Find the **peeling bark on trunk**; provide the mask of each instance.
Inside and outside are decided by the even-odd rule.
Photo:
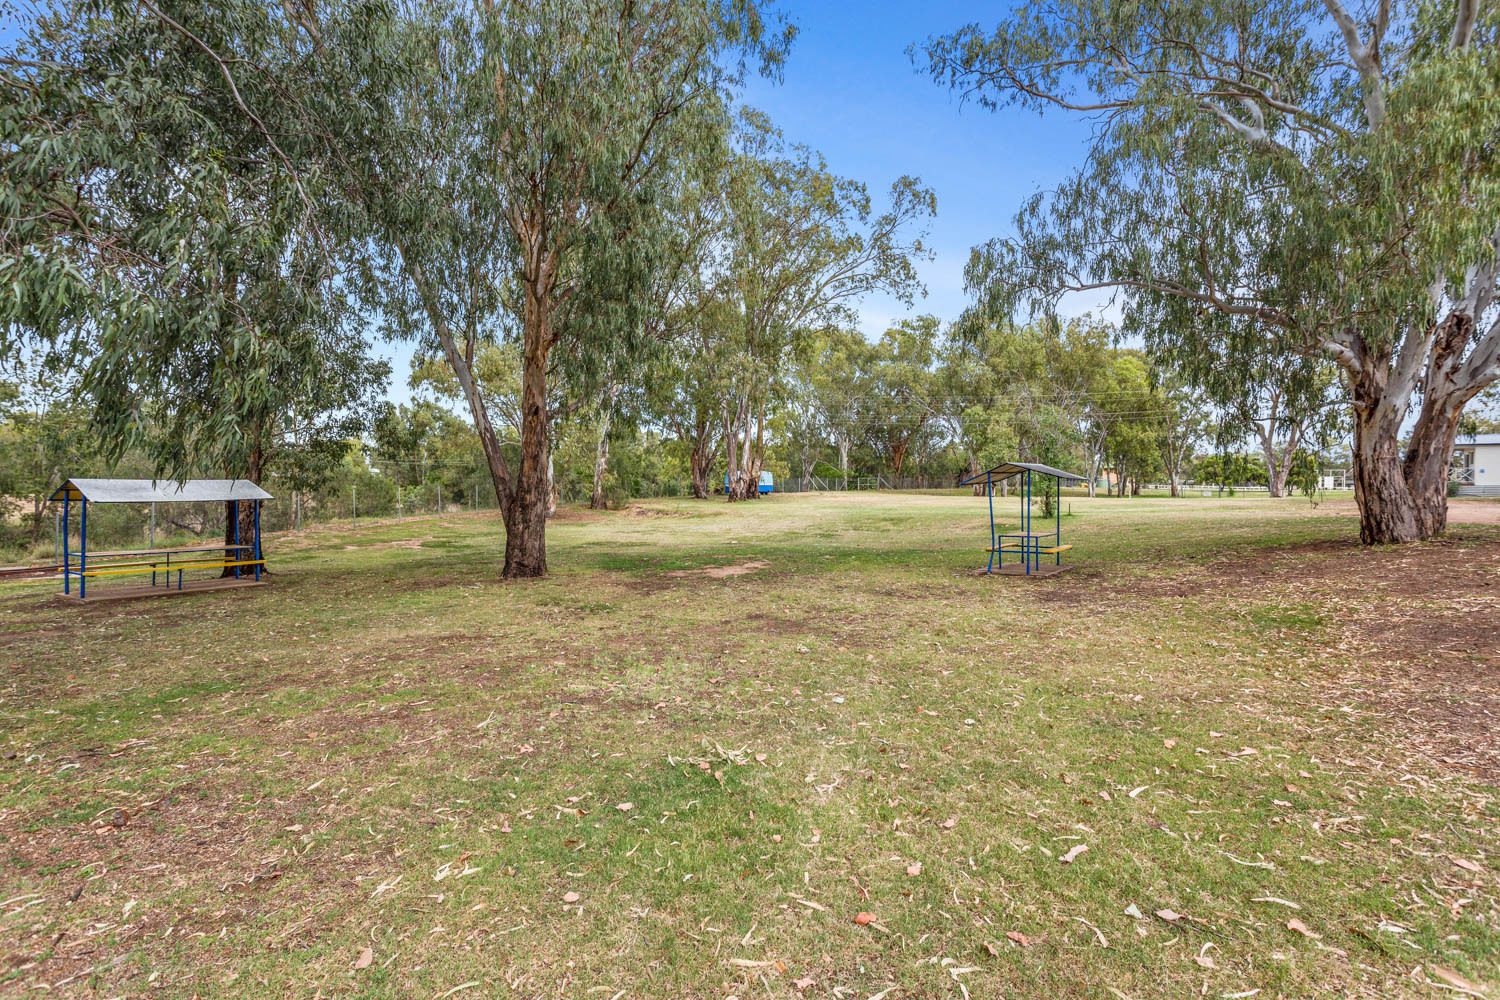
[[[707,499],[709,495],[708,480],[712,457],[708,435],[704,433],[696,439],[690,457],[690,472],[692,483],[692,496],[696,499]]]
[[[1402,473],[1412,497],[1418,533],[1424,538],[1443,533],[1446,527],[1448,478],[1455,442],[1464,407],[1489,383],[1489,379],[1468,377],[1461,371],[1463,354],[1475,333],[1473,317],[1455,312],[1436,331],[1424,380],[1423,400],[1404,459]]]
[[[521,450],[512,499],[505,512],[507,534],[504,576],[508,579],[541,577],[546,574],[545,528],[551,495],[549,433],[546,393],[546,368],[552,340],[551,318],[547,304],[536,288],[527,288],[523,317],[524,339],[522,356],[521,433]]]

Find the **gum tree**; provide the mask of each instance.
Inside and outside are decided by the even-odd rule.
[[[296,91],[315,32],[287,10],[241,0],[202,4],[74,0],[44,5],[0,61],[0,281],[0,355],[19,350],[74,378],[105,462],[137,448],[158,476],[185,476],[198,471],[260,480],[274,458],[296,484],[310,482],[342,452],[342,440],[360,431],[386,368],[369,358],[353,305],[339,279],[351,266],[351,245],[337,210],[341,198],[316,171],[299,164],[299,127],[283,94]]]
[[[1017,235],[976,249],[967,276],[983,300],[999,311],[1021,304],[1043,309],[1069,291],[1108,288],[1123,292],[1127,322],[1154,346],[1173,343],[1210,353],[1247,345],[1263,359],[1296,354],[1331,358],[1340,366],[1352,406],[1356,491],[1365,543],[1403,542],[1429,537],[1445,527],[1447,463],[1465,404],[1500,377],[1500,312],[1496,300],[1500,199],[1496,136],[1500,81],[1495,9],[1473,0],[1437,4],[1379,0],[1354,8],[1340,0],[1119,4],[1099,0],[1068,0],[1039,9],[1021,8],[990,32],[973,25],[925,45],[932,76],[993,109],[1008,105],[1092,117],[1098,127],[1087,163],[1055,191],[1034,196],[1017,215]],[[1210,313],[1225,322],[1197,322]]]
[[[730,501],[753,498],[764,458],[764,433],[767,410],[777,393],[784,359],[798,337],[816,330],[852,322],[851,305],[864,295],[884,291],[909,302],[920,287],[913,262],[926,254],[920,228],[936,209],[935,196],[914,177],[902,177],[891,185],[888,207],[877,214],[865,184],[833,174],[818,153],[801,146],[789,146],[761,115],[745,117],[741,137],[742,149],[730,169],[728,183],[728,248],[718,291],[732,315],[735,363],[724,408],[724,440]]]
[[[418,338],[450,365],[479,433],[506,525],[505,577],[535,577],[546,573],[545,522],[551,495],[549,386],[565,376],[570,389],[604,385],[610,365],[634,351],[642,337],[654,264],[671,236],[663,210],[673,166],[722,142],[723,101],[751,61],[772,73],[789,38],[749,0],[663,0],[648,4],[604,4],[587,0],[498,0],[480,6],[426,5],[396,19],[388,58],[371,68],[357,51],[345,50],[349,77],[366,82],[371,98],[355,106],[375,109],[360,132],[342,139],[343,160],[370,211],[376,243],[384,249],[383,290],[397,335]],[[520,450],[509,459],[500,448],[472,362],[484,343],[513,338],[520,346]],[[334,101],[328,120],[342,120],[350,111]]]

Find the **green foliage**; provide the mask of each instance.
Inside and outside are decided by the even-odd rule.
[[[66,0],[35,17],[0,74],[1,205],[5,219],[0,241],[0,356],[24,348],[53,372],[74,371],[101,450],[112,459],[140,447],[157,473],[180,474],[193,467],[216,467],[242,473],[278,446],[305,450],[299,477],[313,479],[329,445],[358,430],[387,371],[366,357],[351,303],[337,280],[349,253],[334,212],[313,213],[316,206],[340,201],[316,172],[300,170],[277,137],[301,134],[284,93],[297,87],[312,35],[291,9],[233,0],[208,5],[169,4],[163,9],[104,0]]]
[[[1350,10],[1340,1],[1279,0],[1248,13],[1239,3],[1123,5],[1102,0],[1071,0],[1041,9],[1017,8],[988,33],[975,24],[927,44],[925,54],[932,76],[993,109],[1005,106],[1105,115],[1085,165],[1055,189],[1029,198],[1016,217],[1016,235],[975,249],[966,274],[984,317],[1008,317],[1018,306],[1047,312],[1066,293],[1109,287],[1122,293],[1125,326],[1227,408],[1256,412],[1268,391],[1280,394],[1297,424],[1322,421],[1329,359],[1340,366],[1356,427],[1354,459],[1366,541],[1408,541],[1443,529],[1445,445],[1468,400],[1500,378],[1500,146],[1494,142],[1500,106],[1500,18],[1493,5],[1381,2]],[[1415,407],[1408,461],[1399,442]]]

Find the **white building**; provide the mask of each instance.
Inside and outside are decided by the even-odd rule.
[[[1456,485],[1457,496],[1491,496],[1500,497],[1500,432],[1474,435],[1459,435],[1456,441],[1453,459],[1450,470],[1450,481]]]

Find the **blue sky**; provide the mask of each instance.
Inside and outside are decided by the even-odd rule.
[[[936,192],[938,209],[928,240],[936,256],[920,267],[928,295],[909,309],[895,299],[873,298],[861,304],[861,325],[867,336],[878,336],[892,320],[913,313],[929,312],[949,321],[966,306],[962,273],[971,246],[1012,231],[1011,218],[1022,200],[1037,190],[1049,188],[1084,159],[1089,131],[1086,121],[1062,115],[1041,116],[1014,108],[992,113],[934,83],[906,53],[907,47],[975,21],[988,29],[1003,15],[1001,6],[949,0],[917,4],[877,0],[857,4],[807,0],[785,4],[799,31],[781,85],[757,79],[746,91],[745,101],[769,113],[790,139],[820,149],[835,172],[865,182],[877,198],[900,174],[914,174]],[[1073,313],[1101,305],[1099,299],[1066,303],[1063,312]]]

